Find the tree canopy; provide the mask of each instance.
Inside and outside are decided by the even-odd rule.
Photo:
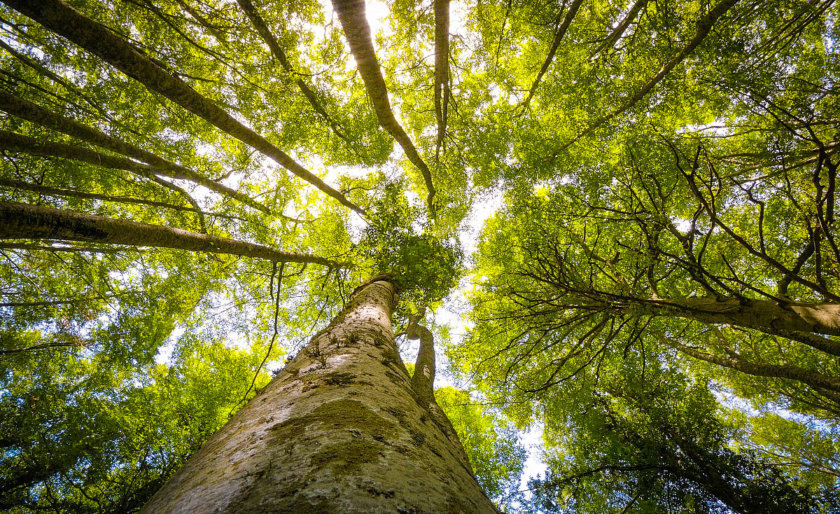
[[[426,313],[463,390],[440,389],[440,402],[461,437],[482,486],[504,509],[555,512],[828,512],[840,502],[840,248],[835,229],[840,138],[838,6],[833,0],[431,1],[0,0],[0,509],[127,512],[138,509],[189,456],[345,305],[353,288],[372,275],[387,273],[401,290],[397,326]],[[519,485],[525,455],[516,430],[542,426],[545,474]],[[459,313],[470,328],[462,338],[437,317],[445,309]]]

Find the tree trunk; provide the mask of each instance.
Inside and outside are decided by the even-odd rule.
[[[72,211],[15,202],[0,201],[0,239],[25,239],[30,240],[45,239],[63,241],[84,241],[97,243],[152,247],[225,254],[264,259],[274,262],[289,262],[318,264],[334,268],[349,267],[350,263],[342,263],[314,255],[280,251],[263,245],[188,231],[161,225],[153,225],[103,217]]]
[[[209,179],[190,169],[162,158],[152,153],[63,116],[54,113],[22,98],[0,89],[0,110],[12,115],[39,125],[46,127],[136,160],[132,160],[101,153],[82,147],[40,140],[6,131],[0,131],[0,149],[44,157],[69,159],[111,169],[125,170],[153,180],[157,175],[186,180],[202,185],[213,191],[236,199],[241,202],[267,214],[272,214],[269,209],[243,194]]]
[[[840,304],[813,304],[792,302],[784,305],[768,300],[748,300],[729,298],[702,297],[694,298],[659,300],[654,303],[655,308],[679,317],[714,324],[727,324],[755,329],[765,333],[789,338],[806,344],[829,354],[840,356],[840,343],[818,335],[840,336]]]
[[[357,64],[357,68],[362,79],[380,125],[393,137],[402,148],[406,156],[420,171],[428,191],[427,202],[433,218],[435,213],[434,200],[436,192],[428,166],[419,154],[415,146],[393,113],[388,96],[388,92],[375,51],[369,25],[365,13],[365,0],[332,0],[332,4],[342,26],[347,41]]]
[[[396,349],[389,319],[396,299],[392,283],[380,278],[361,287],[354,293],[348,306],[320,333],[259,393],[198,451],[145,506],[142,512],[365,512],[495,512],[494,507],[478,485],[462,452],[446,435],[447,428],[436,421],[411,386],[411,380]]]

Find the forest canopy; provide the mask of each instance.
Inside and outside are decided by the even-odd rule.
[[[439,389],[439,401],[461,438],[482,487],[502,510],[545,512],[829,512],[840,503],[840,246],[835,230],[840,139],[840,12],[834,0],[484,0],[477,1],[327,0],[0,0],[0,509],[12,511],[127,512],[138,510],[184,462],[346,305],[354,288],[373,275],[386,274],[401,291],[394,325],[404,335],[422,315],[444,349],[451,386]],[[543,475],[521,477],[526,454],[519,433],[541,428]]]

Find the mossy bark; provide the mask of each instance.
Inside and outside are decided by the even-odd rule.
[[[142,512],[338,512],[345,513],[378,512],[451,513],[496,512],[477,483],[462,452],[448,437],[447,430],[416,394],[395,346],[390,319],[395,297],[392,283],[379,279],[364,286],[352,295],[350,304],[279,373],[265,389],[218,431],[146,505]]]

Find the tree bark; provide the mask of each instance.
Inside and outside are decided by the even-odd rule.
[[[0,187],[8,187],[20,190],[24,190],[36,192],[48,196],[70,197],[101,200],[109,202],[120,203],[136,204],[188,212],[201,213],[200,209],[164,202],[132,197],[94,193],[84,191],[65,189],[51,187],[15,180],[11,180],[0,178]]]
[[[412,377],[412,387],[421,399],[428,402],[434,401],[434,381],[436,372],[434,343],[433,334],[424,326],[417,324],[416,320],[412,320],[407,331],[407,337],[410,339],[419,339],[420,343],[417,357],[415,363],[414,373]]]
[[[359,513],[378,512],[455,513],[496,512],[494,507],[477,484],[467,462],[417,396],[395,346],[390,319],[396,298],[392,284],[383,278],[366,284],[352,295],[349,305],[320,333],[244,408],[216,433],[150,501],[141,512],[324,512]]]
[[[713,324],[726,324],[754,329],[769,334],[790,338],[827,353],[840,356],[840,342],[816,335],[840,336],[840,304],[820,304],[792,303],[781,305],[771,300],[744,300],[729,298],[700,297],[702,298],[671,299],[654,302],[656,311],[660,309],[675,316]]]
[[[664,336],[659,337],[666,344],[689,356],[714,364],[739,371],[746,374],[762,377],[779,378],[797,381],[812,387],[815,391],[829,391],[840,394],[840,379],[812,371],[796,366],[784,364],[779,365],[756,362],[751,362],[734,353],[727,357],[716,356],[679,343]]]
[[[449,52],[450,0],[434,0],[435,31],[434,35],[435,47],[434,92],[434,99],[436,116],[438,127],[435,155],[439,159],[440,150],[445,137],[447,123],[450,92],[449,65]]]
[[[427,408],[435,421],[452,443],[453,448],[457,450],[463,461],[470,465],[468,458],[453,426],[437,403],[434,393],[434,383],[436,371],[434,340],[433,334],[424,326],[417,323],[422,315],[416,318],[412,318],[407,329],[407,338],[412,339],[419,339],[420,344],[411,381],[411,385],[420,403]]]
[[[225,254],[264,259],[274,262],[290,262],[319,264],[331,267],[347,267],[347,265],[314,255],[285,252],[258,244],[202,234],[164,226],[146,224],[21,203],[0,201],[0,239],[46,239],[66,241],[83,241],[99,243],[166,248]]]
[[[181,194],[191,203],[191,207],[182,206],[170,203],[131,197],[93,193],[83,191],[50,187],[14,180],[0,179],[0,187],[8,187],[20,190],[34,191],[47,196],[71,197],[101,200],[116,203],[136,204],[195,213],[202,233],[206,233],[205,212],[201,210],[197,203],[188,193],[178,186],[150,176],[148,178],[163,187],[167,187]]]

